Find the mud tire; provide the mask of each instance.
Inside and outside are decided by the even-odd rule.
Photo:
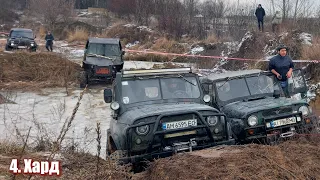
[[[85,71],[81,71],[79,77],[80,84],[80,88],[85,88],[88,83],[89,83],[88,80],[88,73]]]

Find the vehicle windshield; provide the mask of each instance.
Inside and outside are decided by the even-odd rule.
[[[187,98],[200,98],[200,90],[197,81],[195,77],[172,77],[170,78],[164,78],[144,79],[140,79],[124,81],[122,83],[122,100],[124,104],[128,104],[146,101],[159,100],[164,99]]]
[[[11,33],[11,37],[18,37],[21,38],[19,37],[33,38],[33,33],[32,32],[24,31],[12,31]]]
[[[106,44],[90,43],[87,50],[87,53],[90,54],[105,56],[119,56],[121,54],[120,51],[119,46],[115,44]]]
[[[244,97],[257,96],[261,95],[262,96],[266,96],[269,94],[273,94],[274,90],[278,90],[280,89],[279,84],[274,81],[274,77],[271,75],[261,75],[257,76],[234,79],[227,81],[221,81],[216,83],[218,98],[222,101],[227,101],[238,98]]]

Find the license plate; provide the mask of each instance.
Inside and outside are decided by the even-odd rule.
[[[96,70],[96,74],[109,74],[109,69],[107,68],[100,68]]]
[[[197,126],[197,120],[195,119],[191,119],[193,120],[187,120],[179,121],[164,123],[162,125],[163,130],[179,129],[184,128],[191,126]]]
[[[18,48],[23,49],[28,48],[25,46],[18,46]]]
[[[291,124],[295,124],[297,122],[295,117],[292,117],[288,118],[282,119],[271,121],[271,122],[266,124],[266,125],[269,129],[270,127],[272,128],[282,126]]]

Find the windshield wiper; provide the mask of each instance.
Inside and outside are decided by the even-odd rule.
[[[221,85],[217,88],[218,90],[226,84],[230,79],[230,77],[227,77],[226,81]]]
[[[178,74],[180,78],[181,78],[187,82],[194,86],[198,86],[188,80],[183,76],[180,74]]]
[[[88,56],[92,56],[104,58],[114,61],[116,59],[110,58],[106,56],[95,54],[90,53],[86,55]]]

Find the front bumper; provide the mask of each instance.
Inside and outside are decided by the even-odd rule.
[[[171,156],[176,153],[181,151],[192,150],[198,150],[220,145],[231,145],[235,144],[235,140],[231,138],[227,122],[226,120],[224,126],[225,137],[219,141],[215,140],[209,126],[202,115],[196,111],[191,110],[187,111],[177,111],[173,113],[159,115],[156,120],[130,126],[126,131],[126,135],[127,139],[126,146],[127,152],[124,158],[119,158],[119,162],[126,163],[133,163],[141,161],[146,159],[151,160],[155,158],[159,158]],[[200,144],[197,144],[198,138],[192,137],[194,138],[190,138],[189,148],[179,148],[179,150],[175,149],[176,144],[163,144],[163,140],[161,143],[162,144],[161,148],[157,150],[153,149],[153,146],[159,143],[155,140],[157,136],[161,137],[165,135],[165,134],[169,134],[195,130],[203,129],[205,133],[198,135],[200,136],[208,139]],[[160,124],[161,119],[166,116],[171,116],[180,115],[183,114],[194,114],[199,117],[200,125],[178,129],[172,130],[159,130],[158,128]],[[131,142],[132,137],[130,131],[138,126],[147,125],[154,124],[154,128],[151,131],[152,135],[152,139],[148,143],[147,148],[143,153],[138,155],[134,155],[131,151],[131,146],[132,140]],[[216,113],[212,116],[224,116],[224,119],[226,119],[225,114],[220,113]],[[181,144],[185,143],[181,135],[181,142],[177,143],[177,144]],[[195,145],[190,141],[194,139]],[[180,142],[180,136],[175,138],[179,138]],[[166,148],[170,146],[172,148]],[[193,136],[198,136],[197,134]]]
[[[15,45],[11,46],[13,45],[9,45],[7,46],[11,49],[23,49],[30,50],[38,48],[37,47],[37,45],[33,46],[27,45],[19,46],[21,45]]]
[[[174,150],[169,150],[167,151],[159,152],[140,155],[131,156],[127,157],[123,157],[118,159],[119,163],[123,164],[140,162],[146,160],[150,160],[160,158],[170,157],[176,153]],[[199,150],[208,148],[221,145],[233,145],[235,144],[235,140],[233,139],[231,139],[227,141],[222,141],[208,144],[206,145],[193,147],[192,150]]]
[[[111,66],[97,66],[83,63],[82,66],[89,74],[88,74],[90,79],[93,80],[103,80],[114,79],[116,75],[116,69]]]
[[[302,117],[302,113],[297,113],[293,114],[290,114],[277,116],[275,117],[267,118],[263,119],[263,121],[264,125],[254,126],[256,127],[244,128],[246,135],[245,141],[249,141],[257,139],[267,138],[268,136],[272,136],[277,135],[280,137],[284,136],[289,133],[291,132],[292,135],[297,134],[308,133],[312,131],[317,125],[318,122],[319,124],[319,118],[315,115],[311,115],[301,118],[301,121],[294,124],[285,125],[273,128],[267,128],[265,124],[267,123],[265,122],[270,122],[271,120],[284,118],[293,117],[298,117],[298,116]],[[249,131],[252,130],[257,133],[253,135],[248,135],[247,131]]]

